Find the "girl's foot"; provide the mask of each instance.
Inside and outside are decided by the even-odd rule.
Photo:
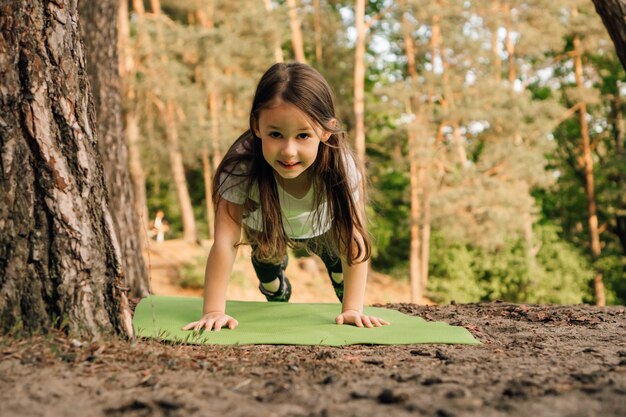
[[[277,279],[279,282],[279,287],[277,291],[273,292],[269,290],[264,287],[263,283],[260,284],[259,287],[260,292],[266,297],[267,301],[274,302],[288,302],[291,296],[291,285],[288,279],[284,274],[284,270],[281,270]]]
[[[336,295],[340,302],[344,301],[343,300],[344,286],[343,275],[341,272],[337,273],[333,272],[329,272],[330,280],[331,282]]]

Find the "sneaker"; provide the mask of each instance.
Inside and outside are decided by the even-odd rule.
[[[291,291],[292,287],[288,279],[284,274],[284,270],[281,270],[278,277],[279,278],[280,286],[276,292],[272,292],[264,288],[262,284],[259,284],[259,289],[262,294],[266,297],[267,301],[272,302],[288,302],[291,296]]]

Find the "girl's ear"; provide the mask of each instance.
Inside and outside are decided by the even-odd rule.
[[[321,140],[322,142],[326,142],[330,137],[333,133],[334,132],[328,131],[324,131],[323,136],[322,134]],[[337,119],[332,119],[329,123],[330,126],[335,130],[339,129],[338,128],[338,123]]]
[[[255,117],[252,122],[252,127],[254,135],[258,138],[260,138],[261,137],[259,127],[258,122]]]

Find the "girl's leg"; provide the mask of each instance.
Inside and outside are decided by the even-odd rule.
[[[253,245],[252,258],[252,264],[255,270],[257,277],[260,280],[259,289],[268,301],[276,301],[285,302],[289,301],[291,294],[291,285],[284,272],[288,262],[287,254],[281,263],[277,264],[260,261],[255,257],[255,248]]]
[[[322,237],[313,238],[308,242],[310,250],[321,258],[326,268],[332,285],[337,297],[341,303],[343,299],[344,283],[342,269],[341,259],[330,250],[327,245],[327,237],[323,235]]]

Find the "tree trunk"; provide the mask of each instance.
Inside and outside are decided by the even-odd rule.
[[[86,67],[93,95],[97,118],[98,146],[105,173],[105,181],[108,193],[108,202],[122,253],[122,263],[126,285],[130,290],[132,296],[141,297],[148,295],[149,289],[147,270],[143,260],[140,236],[143,232],[139,213],[135,211],[133,190],[128,168],[128,151],[124,139],[122,124],[122,111],[120,89],[119,62],[117,47],[117,28],[115,24],[118,10],[116,0],[94,2],[79,1],[80,26],[86,53]]]
[[[0,179],[0,321],[3,332],[19,327],[29,332],[46,332],[52,327],[63,327],[71,334],[83,337],[96,337],[104,333],[133,334],[130,312],[123,288],[122,255],[107,202],[103,169],[99,157],[94,109],[84,64],[85,58],[78,25],[77,2],[3,1],[0,23],[0,137],[2,172]]]
[[[125,111],[124,117],[125,123],[125,137],[128,144],[129,158],[129,171],[133,186],[134,194],[135,198],[134,203],[134,211],[138,214],[140,221],[140,235],[142,238],[142,249],[144,252],[147,248],[147,238],[148,218],[149,214],[147,206],[146,185],[146,176],[141,159],[139,141],[139,118],[135,110],[130,108]]]
[[[421,265],[420,218],[420,185],[417,178],[419,169],[418,165],[416,152],[417,132],[411,127],[408,132],[408,151],[410,175],[410,245],[409,268],[409,274],[411,293],[411,303],[421,303],[424,294],[423,289],[423,281],[421,275],[422,270]]]
[[[297,4],[296,0],[287,0],[287,4],[289,9],[289,16],[292,38],[292,43],[294,51],[296,61],[303,63],[306,63],[305,55],[304,53],[303,38],[301,29],[301,25],[297,13]]]
[[[505,1],[504,8],[504,12],[506,23],[506,32],[505,45],[507,53],[508,65],[508,81],[512,90],[517,76],[516,71],[514,53],[515,47],[512,36],[512,30],[511,15],[512,11],[511,11],[509,3]]]
[[[132,86],[131,80],[135,75],[137,64],[130,45],[130,33],[127,0],[120,0],[118,6],[118,29],[121,58],[120,69],[124,101],[128,105],[124,112],[124,135],[128,148],[129,172],[133,188],[134,200],[134,209],[140,220],[140,241],[142,253],[146,253],[148,245],[148,237],[147,232],[149,223],[148,221],[149,213],[147,205],[146,188],[146,176],[141,159],[139,140],[140,133],[139,126],[139,117],[135,109],[137,106],[135,102],[137,95]],[[142,1],[133,0],[133,9],[138,17],[138,43],[145,42],[141,26],[141,21],[145,12]]]
[[[593,0],[597,12],[601,17],[604,24],[608,31],[615,46],[617,54],[625,70],[626,70],[626,27],[625,23],[626,19],[626,0]]]
[[[207,217],[208,233],[208,238],[211,239],[213,238],[213,230],[215,218],[215,212],[212,197],[212,178],[213,178],[209,156],[209,151],[206,145],[202,149],[201,154],[203,169],[203,173],[205,189],[205,196]]]
[[[132,0],[133,10],[137,13],[141,15],[142,15],[146,12],[145,11],[143,0]]]
[[[354,99],[355,129],[355,149],[358,157],[363,164],[365,161],[365,134],[364,111],[365,68],[365,43],[366,37],[365,14],[365,0],[356,0],[355,7],[355,15],[357,35],[355,50],[354,75]]]
[[[320,0],[313,0],[314,12],[314,21],[315,41],[315,45],[316,61],[318,65],[323,65],[323,56],[322,33],[321,21]]]
[[[213,164],[214,169],[217,169],[222,159],[220,128],[220,119],[219,96],[217,92],[217,88],[214,83],[209,94],[209,108],[211,124],[211,135],[212,139],[211,142],[212,146]]]
[[[276,62],[283,62],[284,60],[281,44],[279,36],[278,31],[274,30],[272,34],[274,46],[274,58]],[[264,5],[270,19],[272,18],[272,5],[271,0],[264,0]]]
[[[468,165],[467,153],[465,149],[463,137],[459,123],[455,120],[452,124],[453,130],[453,134],[455,149],[457,154],[458,162],[462,169],[467,169]]]
[[[160,0],[150,0],[150,4],[152,13],[156,15],[161,15],[161,9]]]
[[[422,267],[420,233],[421,208],[420,193],[421,184],[418,177],[421,167],[418,154],[418,135],[419,111],[418,107],[417,88],[418,77],[415,59],[415,52],[410,30],[410,25],[404,12],[402,18],[402,29],[404,48],[407,59],[408,72],[411,79],[411,95],[406,104],[406,113],[414,115],[414,124],[409,127],[407,133],[408,144],[407,142],[410,180],[409,186],[410,190],[410,243],[409,266],[409,277],[411,292],[411,303],[421,303],[424,293],[423,280],[421,276]],[[402,1],[401,7],[406,9],[406,2]]]
[[[209,29],[214,29],[215,5],[215,0],[195,0],[194,20],[193,24],[196,24],[197,26]]]
[[[590,245],[593,259],[597,259],[601,253],[601,248],[599,236],[597,212],[594,182],[593,163],[591,152],[589,132],[586,116],[586,103],[582,101],[578,104],[581,133],[582,155],[584,164],[585,182],[585,188],[587,200],[588,212],[588,219],[590,235]],[[575,65],[575,75],[577,87],[582,91],[584,87],[582,59],[582,50],[579,37],[575,35],[573,40]],[[601,274],[598,270],[594,278],[595,301],[596,305],[605,306],[605,298],[604,287]]]
[[[212,174],[219,165],[222,159],[220,133],[220,118],[219,97],[214,84],[209,94],[209,110],[211,125],[211,144],[213,159],[213,172],[209,162],[209,151],[207,146],[206,153],[206,162],[203,158],[203,166],[205,166],[205,190],[207,206],[207,217],[209,224],[209,235],[212,236],[212,228],[214,224],[214,215],[215,208],[213,205],[211,188],[212,186]]]
[[[193,244],[197,244],[197,234],[192,205],[186,180],[182,154],[180,150],[177,125],[174,104],[168,100],[163,107],[163,118],[165,126],[170,164],[172,174],[177,194],[178,201],[181,212],[181,216],[183,229],[183,237],[186,242]]]
[[[493,13],[492,18],[495,20],[491,28],[492,32],[492,45],[493,67],[493,71],[495,75],[496,82],[501,83],[502,67],[502,62],[499,51],[499,45],[498,32],[499,26],[497,18],[499,14],[499,0],[492,0],[491,12]]]
[[[431,70],[429,71],[428,86],[429,90],[428,95],[429,95],[428,102],[429,108],[432,110],[434,102],[435,88],[435,61],[438,54],[438,49],[440,37],[438,20],[439,18],[437,15],[433,15],[431,20],[432,22],[432,32],[431,37],[429,43],[431,58],[430,57],[431,65]]]
[[[429,173],[423,166],[418,176],[422,181],[424,191],[422,196],[423,212],[422,220],[421,251],[421,276],[423,292],[426,293],[429,276],[429,265],[430,245],[431,223],[430,196],[430,188]]]

